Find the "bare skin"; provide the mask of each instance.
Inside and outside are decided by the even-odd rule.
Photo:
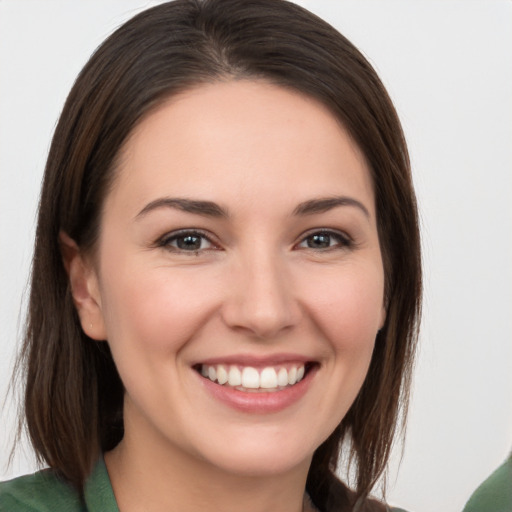
[[[201,86],[171,99],[141,122],[125,144],[115,185],[105,200],[98,251],[94,259],[82,255],[72,240],[62,237],[75,302],[85,332],[95,340],[107,340],[125,387],[125,438],[105,458],[120,512],[202,512],[207,509],[228,512],[302,512],[306,478],[314,451],[338,425],[353,402],[367,374],[377,331],[385,321],[384,280],[370,173],[359,149],[328,110],[309,98],[263,82],[237,81]],[[233,369],[245,378],[252,372],[253,380],[235,384],[218,376]]]

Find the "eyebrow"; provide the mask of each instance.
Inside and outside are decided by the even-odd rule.
[[[321,198],[309,200],[299,204],[295,209],[293,213],[295,215],[311,215],[326,212],[335,208],[344,206],[348,206],[357,208],[363,212],[367,218],[370,218],[370,214],[367,208],[359,201],[353,198],[345,196],[335,196],[333,197]]]
[[[151,211],[162,208],[172,208],[191,213],[209,217],[222,218],[226,218],[229,216],[228,212],[216,203],[211,201],[195,200],[183,198],[177,198],[163,197],[150,202],[137,214],[136,219],[144,216]],[[321,198],[309,200],[301,203],[294,209],[293,215],[298,216],[312,215],[326,212],[338,207],[348,206],[357,208],[363,212],[367,218],[370,218],[370,214],[367,208],[359,201],[353,198],[345,196],[335,196],[333,197]]]
[[[220,217],[224,218],[228,217],[228,212],[214,202],[181,198],[173,198],[163,197],[150,202],[138,213],[136,217],[137,219],[156,209],[163,208],[174,208],[186,212],[209,217]]]

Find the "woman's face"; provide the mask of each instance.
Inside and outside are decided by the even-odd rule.
[[[178,454],[225,471],[250,475],[275,474],[308,464],[314,451],[340,423],[358,393],[368,369],[377,331],[384,323],[384,275],[378,239],[371,177],[361,152],[329,111],[311,98],[263,82],[235,81],[201,86],[172,98],[138,125],[124,147],[116,181],[105,201],[97,257],[86,282],[96,308],[81,312],[84,328],[93,337],[107,339],[126,390],[124,443],[161,454]]]

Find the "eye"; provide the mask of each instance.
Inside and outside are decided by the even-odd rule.
[[[351,245],[351,241],[348,237],[336,232],[330,231],[317,231],[307,235],[298,245],[297,247],[302,248],[320,250],[324,250],[347,247]]]
[[[158,243],[158,245],[167,249],[178,252],[184,252],[197,253],[201,251],[213,249],[217,248],[209,238],[203,233],[196,231],[181,231],[165,235]]]

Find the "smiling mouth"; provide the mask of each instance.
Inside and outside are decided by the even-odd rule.
[[[241,391],[254,393],[271,392],[281,391],[292,387],[302,381],[309,372],[317,363],[308,362],[306,363],[301,363],[273,366],[267,366],[260,368],[256,368],[252,366],[244,366],[220,364],[214,364],[212,365],[202,364],[197,365],[193,368],[203,377],[218,385],[232,388]]]

